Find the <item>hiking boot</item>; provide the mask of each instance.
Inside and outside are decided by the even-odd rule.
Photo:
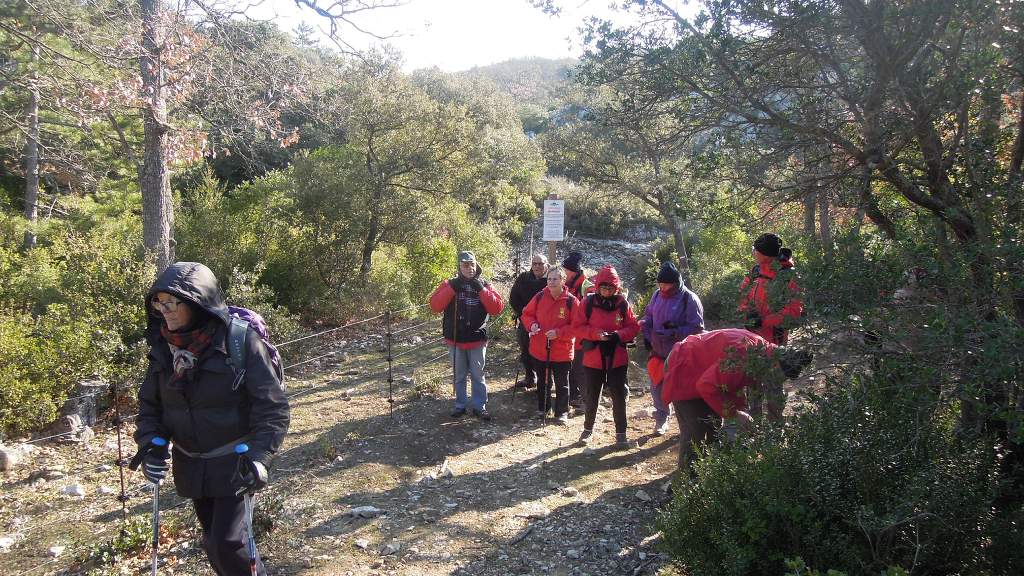
[[[452,418],[460,418],[466,414],[466,409],[464,408],[455,408],[450,414],[451,419]]]
[[[593,434],[592,430],[583,429],[578,441],[579,442],[584,444],[588,444]]]
[[[560,413],[556,418],[556,423],[564,426],[568,426],[569,422],[569,418],[568,413]]]
[[[627,433],[616,433],[616,438],[615,443],[616,447],[621,448],[629,448],[631,444],[627,437]]]
[[[535,387],[537,383],[527,380],[521,380],[515,383],[515,387],[521,389],[531,389]]]
[[[483,421],[489,421],[493,418],[486,409],[482,409],[476,410],[476,408],[473,413],[477,418]]]
[[[668,423],[667,418],[659,423],[656,419],[656,424],[654,432],[653,431],[654,435],[660,437],[666,435],[668,431]]]

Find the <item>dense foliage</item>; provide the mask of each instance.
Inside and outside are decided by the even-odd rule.
[[[486,267],[496,263],[535,212],[545,166],[538,147],[525,135],[514,100],[482,75],[456,76],[427,70],[412,76],[401,73],[394,54],[374,53],[347,58],[266,23],[218,18],[211,9],[203,13],[165,12],[165,114],[172,129],[163,148],[173,190],[172,248],[178,259],[203,261],[216,272],[231,302],[253,308],[265,315],[275,339],[287,339],[303,331],[300,320],[340,323],[378,311],[423,302],[439,281],[455,271],[455,253],[472,248]],[[35,431],[50,423],[78,381],[96,376],[123,386],[138,378],[144,356],[142,299],[155,271],[142,249],[148,201],[140,201],[144,131],[138,107],[155,106],[141,97],[138,73],[140,13],[125,3],[48,0],[35,4],[16,2],[0,10],[0,49],[4,64],[0,92],[0,178],[3,206],[0,222],[0,369],[5,375],[0,397],[0,436]],[[28,138],[38,141],[39,198],[26,197]],[[31,122],[33,91],[38,92],[38,137]]]

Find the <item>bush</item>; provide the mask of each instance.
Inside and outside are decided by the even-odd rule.
[[[1019,542],[1024,533],[1019,525],[1009,530],[993,522],[992,505],[997,492],[999,454],[987,443],[956,438],[952,406],[943,404],[931,381],[941,367],[926,368],[902,358],[878,358],[877,372],[858,373],[827,396],[814,397],[786,428],[763,429],[738,447],[718,447],[696,463],[696,481],[682,481],[670,508],[659,520],[668,553],[691,574],[783,574],[786,559],[799,558],[811,566],[827,567],[850,574],[875,574],[893,566],[919,573],[985,574],[993,565],[985,550]]]
[[[84,216],[77,221],[85,230],[54,229],[40,239],[40,247],[22,255],[9,244],[0,250],[0,300],[6,304],[0,318],[0,372],[9,377],[0,393],[0,434],[20,434],[34,431],[50,423],[68,395],[80,380],[96,376],[119,385],[140,377],[144,347],[140,346],[143,323],[143,296],[153,272],[137,257],[136,248],[140,240],[138,221],[131,213],[119,213],[96,223]],[[96,208],[83,202],[78,208],[85,213]]]
[[[575,185],[563,179],[555,178],[547,180],[551,193],[558,193],[561,199],[565,200],[565,231],[575,231],[580,234],[609,238],[621,238],[635,236],[638,230],[650,234],[656,234],[663,225],[663,221],[654,210],[631,195],[624,193],[612,193],[595,191]]]

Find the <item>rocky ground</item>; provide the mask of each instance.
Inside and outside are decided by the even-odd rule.
[[[432,316],[408,319],[395,339],[394,387],[390,395],[378,326],[369,324],[330,343],[318,343],[328,356],[291,371],[293,422],[286,444],[272,467],[273,483],[258,499],[257,524],[273,528],[258,542],[271,574],[411,574],[422,575],[459,574],[639,574],[672,573],[657,550],[656,515],[668,499],[666,482],[674,469],[677,436],[654,437],[644,373],[636,364],[631,368],[630,449],[615,450],[609,408],[602,409],[594,439],[588,447],[577,443],[583,416],[573,418],[568,427],[534,420],[535,394],[513,391],[517,355],[507,327],[487,352],[492,422],[448,418],[451,402],[450,372]],[[64,444],[39,442],[19,451],[21,462],[0,477],[0,572],[7,574],[98,573],[137,573],[148,566],[147,533],[151,499],[139,473],[126,473],[130,534],[137,538],[128,545],[111,546],[121,526],[116,431],[102,428],[91,438]],[[164,519],[161,572],[207,574],[189,508],[165,486],[161,496]],[[587,268],[612,260],[629,279],[635,254],[645,246],[577,239],[574,248],[588,252]],[[513,270],[497,270],[496,279],[508,282]],[[98,562],[116,556],[115,566]]]
[[[379,339],[366,339],[351,346],[344,363],[340,354],[306,375],[291,379],[293,418],[291,433],[273,468],[275,481],[258,503],[260,523],[273,522],[273,531],[259,543],[273,574],[653,574],[660,566],[653,523],[659,506],[666,502],[666,481],[674,466],[675,437],[651,437],[650,397],[641,393],[642,375],[634,366],[631,381],[636,392],[630,401],[630,449],[615,450],[609,409],[602,410],[595,439],[588,447],[577,443],[582,417],[573,418],[566,427],[534,420],[535,395],[519,391],[513,401],[514,353],[508,338],[491,343],[489,371],[491,422],[449,418],[450,398],[445,361],[425,364],[440,347],[411,333],[395,351],[412,351],[397,361],[393,413],[389,413],[386,382],[380,376]],[[2,536],[9,539],[0,558],[4,573],[52,573],[67,569],[89,547],[111,541],[119,526],[117,450],[113,431],[101,431],[87,442],[37,447],[12,471],[3,474]],[[167,572],[204,574],[187,508],[165,487],[161,501],[169,528],[162,558]],[[128,473],[131,513],[138,523],[148,517],[150,499],[139,474]],[[117,571],[132,573],[146,562],[144,550],[123,561]]]

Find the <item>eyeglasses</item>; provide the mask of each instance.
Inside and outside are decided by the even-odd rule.
[[[154,299],[152,301],[152,305],[155,310],[161,313],[173,313],[182,302],[179,300],[172,300],[162,301]]]
[[[615,290],[615,286],[610,284],[600,284],[598,287],[599,290]]]

